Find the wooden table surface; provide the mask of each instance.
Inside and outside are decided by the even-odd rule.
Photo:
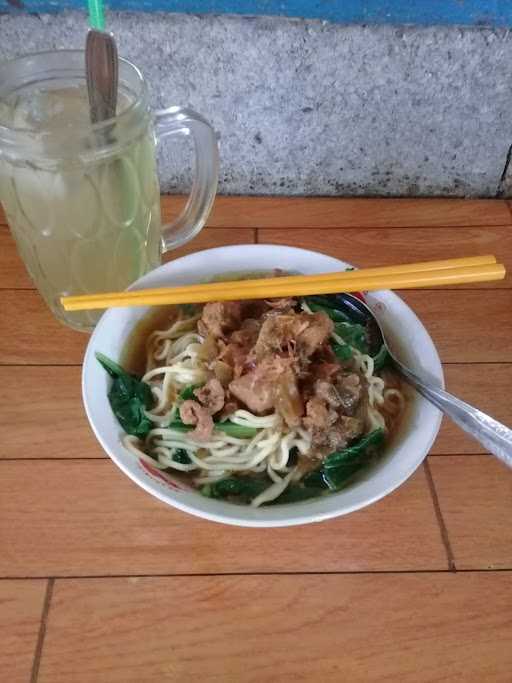
[[[427,460],[401,489],[363,511],[321,524],[274,530],[243,529],[204,522],[159,503],[131,482],[104,454],[88,428],[80,397],[80,364],[88,337],[55,323],[18,260],[4,220],[0,217],[0,593],[0,681],[5,682],[73,683],[171,681],[259,682],[448,681],[512,681],[512,474],[483,452],[482,447],[445,422]],[[512,269],[512,217],[505,201],[218,198],[208,226],[199,237],[171,257],[213,246],[251,242],[287,244],[318,250],[364,266],[493,252]],[[512,424],[512,277],[501,283],[403,293],[404,297],[426,324],[442,356],[448,389]],[[178,201],[165,198],[164,214],[172,214]]]

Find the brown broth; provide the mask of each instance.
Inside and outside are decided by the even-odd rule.
[[[121,365],[128,371],[141,376],[146,372],[146,346],[149,335],[155,330],[168,328],[177,315],[178,311],[177,306],[164,306],[162,307],[156,307],[139,320],[130,334],[123,348],[121,356]]]

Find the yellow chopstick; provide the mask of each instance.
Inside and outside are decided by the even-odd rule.
[[[270,298],[332,293],[343,291],[371,291],[381,289],[404,289],[500,280],[504,278],[506,272],[503,265],[494,263],[408,272],[398,271],[375,274],[368,274],[368,270],[351,271],[339,273],[324,274],[319,282],[318,276],[295,276],[291,283],[288,278],[275,278],[258,280],[258,287],[242,288],[243,281],[213,283],[184,287],[122,292],[114,296],[90,295],[61,298],[65,310],[81,310],[136,306],[181,304],[259,298]]]
[[[282,276],[274,278],[261,278],[236,281],[236,291],[250,289],[254,291],[254,298],[258,297],[256,290],[263,289],[267,290],[270,283],[274,282],[280,286],[285,284],[302,283],[305,277],[311,282],[321,282],[332,281],[333,277],[340,275],[344,276],[357,274],[374,275],[448,269],[459,267],[484,265],[496,263],[496,257],[492,255],[475,256],[414,263],[391,266],[375,267],[354,271],[342,271],[308,275],[302,275]],[[66,305],[85,297],[89,303],[118,300],[125,292],[107,292],[65,297],[61,300],[66,310]],[[191,292],[203,291],[205,283],[201,284],[186,285],[179,288],[181,292]],[[208,284],[210,291],[218,290],[223,291],[230,282],[216,281]],[[143,289],[130,291],[130,298],[145,297],[148,291]],[[166,294],[170,291],[171,287],[151,288],[151,294]]]

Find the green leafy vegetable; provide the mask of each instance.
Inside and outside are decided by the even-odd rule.
[[[223,499],[229,497],[236,497],[245,502],[249,502],[271,485],[268,481],[258,478],[247,476],[233,476],[210,484],[204,485],[200,490],[201,494],[207,497],[219,499]]]
[[[252,438],[257,434],[258,430],[257,428],[249,427],[232,423],[228,421],[224,422],[215,423],[215,429],[222,431],[228,435],[237,438],[245,439],[246,438]]]
[[[144,411],[150,409],[155,402],[149,385],[136,376],[127,372],[119,365],[101,353],[96,352],[97,359],[113,380],[108,396],[111,407],[120,424],[126,433],[144,438],[152,427],[152,423],[145,415]]]
[[[336,307],[336,299],[325,296],[320,296],[306,296],[304,299],[312,311],[323,311],[335,322],[335,331],[346,343],[346,345],[332,343],[332,348],[339,360],[346,361],[352,357],[351,347],[355,348],[362,353],[366,354],[370,353],[370,348],[368,328],[359,322],[355,322],[350,316]],[[389,357],[383,344],[377,354],[373,356],[376,371],[380,370],[385,364]]]
[[[186,315],[190,316],[194,316],[197,312],[197,305],[193,304],[181,304],[180,307],[182,312]]]
[[[371,432],[348,447],[327,456],[320,468],[306,475],[301,482],[305,488],[319,491],[327,489],[338,490],[342,488],[353,475],[368,464],[375,448],[381,445],[384,439],[384,431],[380,428]]]
[[[353,355],[352,348],[347,344],[339,344],[333,342],[331,346],[334,353],[338,359],[338,360],[343,361],[349,360]]]
[[[325,471],[324,475],[329,488],[334,491],[340,490],[347,483],[349,479],[364,467],[366,463],[360,459],[356,459],[358,460],[345,462],[334,468]]]
[[[386,364],[389,359],[389,355],[385,345],[383,344],[380,349],[378,353],[374,357],[374,371],[378,371]]]
[[[311,488],[322,489],[324,490],[330,488],[324,476],[322,468],[320,468],[309,473],[303,477],[302,482],[306,488]]]
[[[381,445],[384,439],[384,433],[383,429],[379,428],[374,430],[351,445],[339,451],[333,453],[326,457],[323,463],[323,470],[335,468],[344,463],[353,461],[357,458],[365,455],[370,447],[375,447]]]
[[[214,425],[215,429],[219,430],[232,437],[244,439],[251,438],[257,434],[257,428],[242,426],[227,421],[225,422],[219,422]],[[190,431],[195,427],[189,425],[185,425],[177,415],[168,426],[168,428],[183,432]]]
[[[185,425],[177,415],[172,423],[171,421],[166,428],[181,432],[193,431],[194,427],[189,425]]]
[[[189,385],[183,389],[180,393],[178,398],[182,401],[189,400],[194,400],[195,398],[194,391],[203,385]]]
[[[313,498],[316,498],[325,493],[325,488],[308,487],[297,484],[298,485],[291,485],[276,499],[267,503],[266,505],[295,503]]]
[[[342,338],[347,344],[365,354],[368,353],[368,344],[366,332],[366,328],[358,323],[335,323],[335,333]]]
[[[173,460],[178,463],[183,464],[189,464],[192,462],[186,450],[182,449],[178,449],[173,455]]]
[[[232,497],[236,498],[241,502],[248,503],[272,484],[267,480],[249,476],[232,476],[214,483],[205,485],[200,489],[203,496],[219,499],[224,499]],[[297,502],[319,496],[326,491],[324,489],[306,487],[299,485],[292,485],[285,490],[277,499],[268,502],[267,505],[281,504]]]
[[[304,300],[310,309],[314,312],[324,312],[335,322],[351,322],[349,317],[344,313],[333,306],[326,298],[318,296],[305,296]]]

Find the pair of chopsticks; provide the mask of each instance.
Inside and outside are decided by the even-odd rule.
[[[384,289],[405,289],[501,280],[505,277],[506,271],[503,265],[497,263],[493,255],[471,257],[371,268],[341,272],[231,281],[174,287],[61,297],[61,302],[65,310],[69,311],[125,307],[166,305],[249,299],[262,299],[342,292],[369,291]]]

